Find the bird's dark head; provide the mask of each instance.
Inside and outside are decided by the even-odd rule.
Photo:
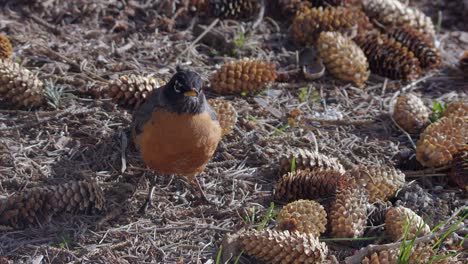
[[[201,79],[200,75],[195,72],[187,70],[182,69],[178,67],[176,72],[166,86],[164,92],[166,97],[169,101],[169,106],[171,111],[179,113],[200,113],[204,110],[205,96],[202,89],[203,84],[203,80]]]

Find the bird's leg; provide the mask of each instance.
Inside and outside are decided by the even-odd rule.
[[[213,202],[210,202],[207,198],[203,189],[197,177],[195,175],[192,180],[191,182],[194,186],[197,191],[199,192],[201,200],[205,203],[207,204],[211,204]]]
[[[143,213],[142,214],[146,213],[146,210],[149,208],[153,207],[153,203],[152,202],[154,193],[156,186],[156,175],[151,175],[153,176],[148,177],[148,179],[150,183],[150,190],[149,190],[147,198],[140,209],[139,208],[139,213]]]

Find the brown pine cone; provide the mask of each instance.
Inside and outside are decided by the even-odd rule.
[[[419,10],[408,6],[397,0],[364,0],[362,1],[366,14],[372,19],[376,19],[381,24],[388,26],[394,26],[404,28],[413,27],[432,38],[435,34],[435,28],[431,19]]]
[[[411,51],[410,51],[400,43],[384,35],[375,32],[367,35],[359,34],[354,40],[361,48],[364,52],[368,60],[372,72],[376,74],[394,79],[402,79],[408,81],[415,80],[420,76],[422,71],[418,60]]]
[[[294,201],[300,199],[316,199],[334,195],[337,187],[342,177],[343,173],[333,170],[326,170],[319,169],[315,170],[298,170],[285,175],[276,183],[274,197],[276,200],[287,201]]]
[[[410,94],[400,95],[395,104],[394,109],[392,114],[393,118],[398,125],[406,131],[410,133],[418,133],[422,131],[429,123],[429,110],[424,104],[420,97],[412,93],[408,93]]]
[[[73,213],[82,212],[89,212],[103,209],[104,203],[104,198],[100,188],[95,181],[73,181],[64,184],[31,189],[17,193],[3,200],[0,200],[0,225],[7,225],[16,228],[22,228],[40,223],[47,223],[54,214],[65,212]]]
[[[434,42],[425,34],[410,27],[395,27],[387,30],[387,35],[392,38],[401,43],[409,49],[419,60],[421,67],[433,69],[442,67],[442,58],[440,54],[438,49],[434,46]]]
[[[345,186],[349,186],[351,188],[364,188],[369,198],[369,203],[374,203],[380,201],[386,201],[395,196],[397,190],[403,186],[405,182],[405,175],[400,171],[391,166],[369,166],[359,165],[347,171],[344,178],[346,183]]]
[[[104,90],[108,97],[112,98],[113,102],[123,106],[131,107],[135,109],[145,102],[146,98],[149,96],[152,91],[166,84],[160,79],[152,77],[130,74],[132,75],[121,75],[118,79],[110,81],[106,89]]]
[[[400,241],[404,239],[409,240],[413,239],[415,236],[419,237],[430,233],[431,231],[429,227],[420,216],[410,209],[406,208],[402,206],[397,206],[389,209],[386,215],[385,224],[386,232],[391,238],[393,242]],[[404,231],[409,228],[406,233]]]
[[[292,171],[291,170],[293,160],[295,163],[295,170],[314,170],[318,169],[323,170],[333,170],[339,173],[344,174],[345,170],[342,164],[336,158],[330,157],[320,153],[314,151],[310,151],[305,149],[292,149],[286,154],[281,156],[279,160],[280,166],[280,176]]]
[[[283,14],[289,17],[289,16],[293,15],[299,10],[300,10],[301,5],[304,5],[310,7],[317,7],[321,6],[325,7],[328,6],[341,6],[345,5],[348,1],[344,0],[277,0],[279,9],[281,10]]]
[[[453,158],[453,156],[463,149],[468,144],[468,116],[448,115],[450,116],[443,117],[437,121],[428,126],[421,135],[419,140],[417,143],[416,154],[416,158],[423,166],[430,167],[436,167],[445,165],[451,162]]]
[[[322,59],[325,65],[327,70],[331,72],[336,77],[341,80],[355,83],[357,86],[362,87],[368,79],[370,73],[368,70],[369,65],[363,51],[350,39],[337,32],[321,32],[317,42],[317,47],[319,55]]]
[[[265,60],[244,59],[225,64],[211,77],[211,89],[215,92],[222,95],[233,94],[255,94],[266,88],[266,86],[274,82],[277,76],[276,72],[276,68],[274,64]]]
[[[270,230],[266,230],[260,231],[252,230],[241,233],[239,237],[241,248],[249,255],[253,256],[258,260],[268,263],[280,263],[284,264],[303,263],[324,263],[328,254],[328,248],[325,243],[321,243],[318,239],[311,234],[295,232]]]
[[[4,98],[10,104],[17,107],[36,107],[42,105],[44,102],[44,97],[45,91],[43,83],[35,75],[25,68],[21,67],[19,64],[5,60],[0,60],[0,98]]]
[[[357,26],[358,32],[363,32],[372,28],[363,12],[356,8],[346,7],[328,7],[310,8],[303,6],[296,15],[292,23],[292,32],[294,40],[299,44],[315,44],[319,34],[323,31],[345,31]]]
[[[455,154],[450,166],[449,179],[459,187],[465,190],[465,192],[468,191],[468,145],[466,145],[463,149],[456,154]]]
[[[199,15],[209,17],[214,17],[222,19],[250,19],[254,17],[259,12],[260,8],[259,3],[255,0],[191,0],[189,6],[190,10],[195,10]]]
[[[0,34],[0,60],[10,60],[12,56],[13,52],[13,48],[11,43],[7,36]]]
[[[468,49],[467,52],[466,50],[461,58],[460,57],[459,63],[459,67],[466,76],[468,76]]]
[[[280,211],[277,217],[278,226],[279,230],[287,230],[291,232],[297,231],[301,233],[309,233],[317,237],[326,230],[327,219],[327,215],[325,210],[323,206],[317,202],[309,200],[298,200],[284,206]]]
[[[223,136],[224,136],[230,133],[233,129],[237,122],[238,116],[237,112],[230,102],[219,99],[208,99],[208,102],[210,105],[215,111],[217,113],[217,117],[221,127]]]
[[[336,238],[356,238],[362,236],[367,222],[367,207],[366,209],[367,198],[361,188],[345,188],[347,189],[342,189],[337,192],[335,201],[331,205],[329,216],[329,220],[331,224],[332,236]]]
[[[466,100],[461,99],[463,100],[456,101],[449,104],[448,105],[443,114],[445,116],[455,115],[456,116],[463,117],[468,115],[468,100],[464,99]]]
[[[401,253],[399,248],[392,249],[375,252],[368,256],[363,259],[362,264],[387,264],[410,263],[434,263],[442,264],[442,262],[434,261],[435,262],[430,262],[433,257],[436,254],[429,243],[418,243],[414,245],[408,258],[407,261],[401,261],[400,258]],[[406,245],[409,247],[412,245]]]

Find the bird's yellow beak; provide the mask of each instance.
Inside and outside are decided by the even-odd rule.
[[[198,92],[194,89],[191,90],[184,93],[185,96],[196,97],[198,96]]]

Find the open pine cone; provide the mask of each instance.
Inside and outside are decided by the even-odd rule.
[[[276,200],[288,201],[292,201],[300,199],[314,199],[332,196],[335,194],[337,186],[341,180],[343,175],[340,171],[332,170],[316,169],[314,170],[299,170],[286,174],[276,183],[274,196]]]
[[[224,95],[231,94],[255,94],[266,88],[266,86],[275,81],[277,76],[275,66],[273,63],[263,60],[244,59],[225,64],[211,78],[211,87],[214,92]]]
[[[345,170],[341,163],[337,159],[317,152],[299,148],[291,150],[286,154],[281,156],[279,161],[280,165],[280,174],[283,175],[291,171],[293,162],[294,160],[295,166],[295,170],[313,170],[317,169],[324,170],[333,170],[339,173],[344,173]]]
[[[277,263],[290,264],[297,263],[300,259],[300,263],[324,263],[328,255],[328,248],[325,243],[321,243],[316,237],[308,233],[293,232],[285,231],[267,230],[259,231],[253,230],[251,231],[246,231],[240,234],[239,239],[242,249],[249,255],[253,256],[258,260],[268,263]]]
[[[367,222],[367,206],[366,208],[367,198],[361,188],[346,188],[340,190],[337,192],[335,201],[331,205],[329,216],[329,220],[331,224],[332,235],[336,238],[357,238],[362,236]]]
[[[152,77],[130,74],[132,75],[125,75],[119,76],[119,78],[111,81],[105,91],[110,98],[116,103],[122,106],[127,106],[136,109],[143,103],[153,90],[154,90],[166,84],[160,79]]]
[[[317,43],[318,52],[324,63],[327,70],[331,72],[337,78],[344,81],[352,82],[361,88],[367,80],[370,73],[368,70],[369,65],[363,51],[350,39],[337,32],[322,32],[319,37]]]
[[[372,19],[376,19],[381,24],[388,26],[394,26],[404,28],[412,27],[428,35],[432,38],[435,34],[435,28],[431,19],[419,10],[408,6],[397,0],[362,0],[365,12]]]
[[[405,182],[405,175],[400,171],[391,166],[371,166],[359,165],[347,171],[344,178],[346,182],[345,185],[351,188],[364,188],[369,198],[369,203],[374,203],[380,201],[386,201],[395,196],[397,190],[403,186]]]
[[[293,202],[286,205],[281,209],[277,217],[278,227],[281,230],[287,230],[291,232],[297,231],[303,233],[309,233],[315,236],[315,237],[319,237],[321,233],[325,232],[327,221],[327,215],[325,210],[323,206],[317,202],[309,200],[299,200],[294,202]]]
[[[402,206],[397,206],[389,209],[386,215],[385,224],[386,232],[391,238],[393,242],[400,241],[404,239],[409,240],[413,239],[415,236],[419,237],[427,234],[431,232],[429,227],[420,216],[410,209],[406,208]],[[410,229],[405,232],[408,227]]]
[[[11,43],[7,36],[0,34],[0,60],[10,60],[12,56],[13,52],[13,48]]]
[[[429,110],[424,104],[420,97],[412,93],[408,93],[410,94],[400,95],[397,99],[392,115],[396,123],[402,128],[406,131],[410,133],[419,133],[423,129],[429,124]]]
[[[5,99],[7,103],[17,107],[36,107],[42,105],[44,102],[44,97],[45,91],[43,82],[27,69],[22,67],[18,64],[7,60],[0,60],[0,99]]]
[[[438,260],[435,258],[436,252],[432,248],[431,243],[416,243],[411,249],[410,254],[407,260],[403,263],[418,263],[445,264],[449,264],[462,263],[457,262],[456,258],[451,257]],[[363,259],[362,264],[395,264],[402,263],[400,259],[401,253],[400,248],[393,249],[383,250],[373,253],[369,256],[367,256]],[[407,247],[411,247],[411,245],[407,245]]]
[[[190,0],[189,8],[196,11],[198,15],[209,17],[214,17],[222,19],[233,19],[237,20],[242,19],[249,19],[254,17],[259,11],[260,7],[259,3],[255,0]]]
[[[233,129],[237,122],[238,116],[237,112],[230,102],[219,99],[208,99],[208,102],[215,111],[217,114],[218,120],[222,129],[222,132],[223,136],[224,136],[230,133]]]
[[[53,215],[64,212],[72,213],[83,212],[88,212],[103,209],[104,203],[104,198],[101,190],[95,181],[73,181],[61,185],[49,186],[22,191],[3,200],[0,200],[0,225],[7,225],[16,228],[22,228],[40,223],[48,223]]]
[[[447,105],[447,107],[444,112],[443,115],[445,116],[449,116],[453,115],[461,117],[467,116],[468,114],[468,101],[467,99],[455,101]]]
[[[382,76],[394,79],[402,79],[408,81],[417,79],[421,74],[422,70],[420,67],[418,60],[411,51],[410,51],[400,43],[391,38],[379,33],[374,32],[369,34],[359,34],[354,40],[361,48],[364,52],[368,60],[372,72]]]
[[[438,49],[434,45],[433,40],[423,33],[414,29],[410,27],[395,27],[387,30],[386,32],[388,36],[403,44],[405,46],[417,57],[420,63],[421,67],[433,69],[438,68],[442,66],[442,58],[440,54]]]
[[[344,31],[349,30],[354,27],[357,27],[359,33],[372,28],[365,14],[357,8],[345,7],[326,7],[310,8],[303,6],[297,13],[292,23],[292,34],[295,41],[299,44],[315,44],[319,35],[323,31]]]
[[[468,142],[468,116],[448,115],[429,125],[420,136],[419,142],[417,142],[416,154],[416,158],[423,166],[430,167],[436,167],[445,165],[451,162],[454,156],[466,146]]]

